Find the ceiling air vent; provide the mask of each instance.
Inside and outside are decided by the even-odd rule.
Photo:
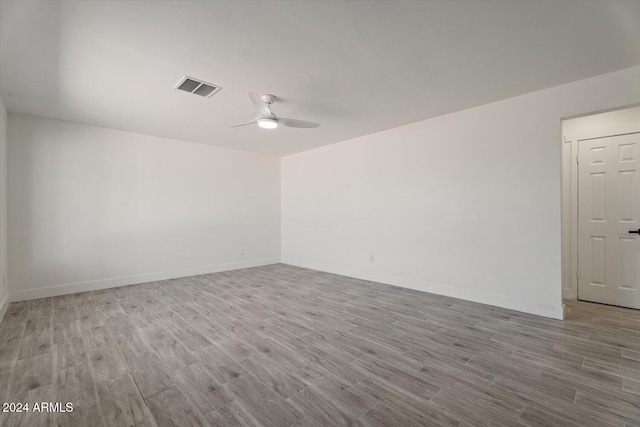
[[[185,76],[173,87],[175,88],[184,91],[207,98],[210,97],[221,89],[220,87],[191,77]]]

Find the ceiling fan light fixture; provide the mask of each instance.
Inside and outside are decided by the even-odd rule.
[[[278,124],[276,120],[268,118],[264,118],[266,119],[260,119],[257,121],[259,126],[262,128],[267,129],[274,129],[278,127]]]
[[[320,124],[306,121],[288,118],[279,118],[271,111],[270,107],[276,98],[274,95],[263,95],[261,96],[253,92],[249,92],[250,99],[258,111],[257,117],[249,122],[231,125],[232,128],[250,125],[257,123],[261,128],[268,129],[274,129],[281,125],[285,127],[296,128],[315,128],[321,125]]]

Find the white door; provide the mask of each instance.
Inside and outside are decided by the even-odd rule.
[[[640,154],[640,133],[630,134],[583,140],[579,141],[578,184],[578,299],[640,309],[640,204],[640,175],[638,158]]]

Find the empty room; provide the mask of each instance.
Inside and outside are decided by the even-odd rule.
[[[399,426],[477,426],[640,427],[640,0],[495,0],[371,1],[0,0],[0,426],[156,427],[173,426]]]

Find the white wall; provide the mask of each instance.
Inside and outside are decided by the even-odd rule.
[[[631,124],[636,124],[640,123],[640,105],[634,107],[626,108],[595,114],[591,114],[562,121],[562,129],[563,135],[581,135],[594,132],[605,132],[609,130],[615,131],[621,127]]]
[[[577,175],[578,138],[597,137],[640,130],[640,107],[633,107],[619,110],[585,116],[562,121],[562,131],[563,135],[562,152],[563,169],[562,198],[562,294],[563,298],[577,299],[577,276],[578,264],[577,241],[577,217],[578,213],[577,206]]]
[[[8,306],[9,298],[9,293],[7,276],[7,112],[1,97],[0,98],[0,321],[1,321]]]
[[[278,262],[280,251],[280,159],[274,157],[29,116],[9,114],[9,265],[11,300],[19,300],[78,291]]]
[[[640,102],[640,66],[629,69],[482,106],[285,157],[282,162],[282,262],[408,287],[558,318],[562,316],[561,289],[561,118]]]

